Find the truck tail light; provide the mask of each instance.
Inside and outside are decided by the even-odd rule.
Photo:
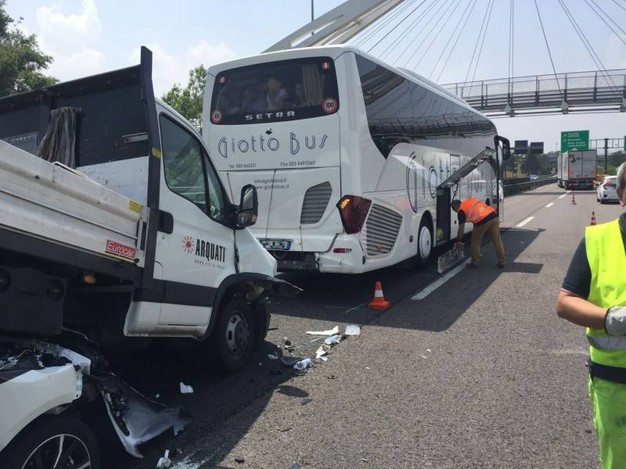
[[[337,204],[344,229],[347,234],[359,233],[365,221],[371,205],[371,201],[362,197],[347,195],[342,197]]]

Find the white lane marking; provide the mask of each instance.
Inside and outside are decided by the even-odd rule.
[[[464,262],[458,266],[422,290],[411,298],[413,300],[421,300],[427,297],[431,293],[460,272],[466,267]]]
[[[552,202],[548,204],[544,207],[549,208],[554,205],[554,202]]]
[[[558,197],[558,199],[561,199],[567,196],[569,192],[567,192]]]
[[[522,227],[534,219],[534,217],[532,216],[530,216],[515,226],[518,227]]]

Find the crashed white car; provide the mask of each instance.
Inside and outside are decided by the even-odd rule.
[[[114,429],[127,452],[136,457],[142,457],[137,447],[171,428],[177,433],[188,423],[177,411],[147,399],[110,372],[98,368],[98,353],[78,353],[68,348],[38,340],[0,338],[0,466],[9,468],[54,467],[100,468],[100,453],[97,439],[88,422],[82,418],[80,410],[99,400],[103,400]]]

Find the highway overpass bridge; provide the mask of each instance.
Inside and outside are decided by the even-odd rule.
[[[446,84],[441,86],[461,97],[471,106],[490,117],[502,117],[520,115],[529,115],[580,112],[590,113],[595,112],[626,112],[626,69],[581,72],[565,73],[485,80]]]

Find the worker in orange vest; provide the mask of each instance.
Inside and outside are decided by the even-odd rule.
[[[483,236],[488,233],[491,240],[495,248],[497,259],[497,266],[504,269],[505,263],[505,253],[500,234],[499,218],[496,212],[493,208],[471,197],[462,201],[456,199],[451,202],[451,207],[458,215],[459,228],[455,247],[460,247],[464,232],[465,223],[473,223],[473,228],[471,242],[471,258],[466,265],[469,267],[478,267],[480,258],[480,249]]]

